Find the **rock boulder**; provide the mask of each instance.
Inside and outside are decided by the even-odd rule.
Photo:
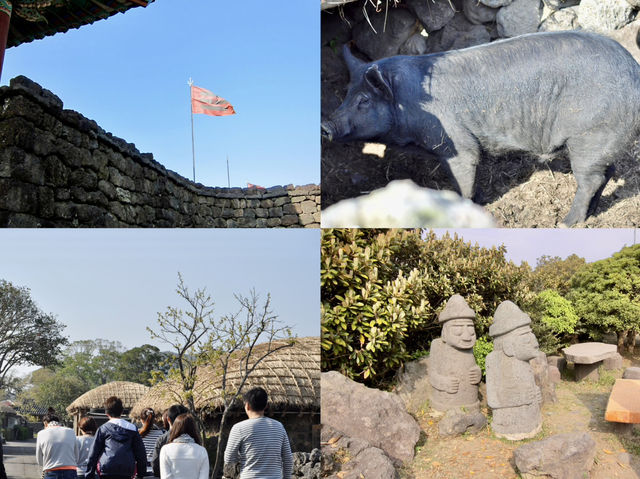
[[[361,439],[376,447],[381,449],[395,461],[402,463],[413,459],[415,444],[419,441],[420,429],[416,421],[407,411],[402,401],[397,395],[364,386],[349,379],[334,370],[321,375],[321,423],[342,432],[349,437]]]
[[[587,432],[556,435],[543,440],[529,443],[519,447],[514,452],[515,463],[523,479],[538,479],[542,477],[557,479],[582,479],[589,476],[589,472],[593,466],[596,444],[594,440]]]

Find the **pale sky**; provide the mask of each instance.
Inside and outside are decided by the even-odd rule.
[[[217,316],[237,311],[234,293],[248,295],[253,287],[264,298],[270,291],[272,299],[272,310],[299,336],[320,336],[319,229],[237,229],[75,230],[0,230],[0,277],[18,286],[26,286],[42,311],[53,314],[67,327],[64,333],[71,341],[101,338],[120,341],[127,349],[147,343],[154,344],[164,350],[168,349],[165,345],[152,341],[145,327],[156,327],[157,312],[164,312],[168,306],[186,307],[175,292],[179,271],[190,290],[205,287],[215,301]]]
[[[435,229],[438,236],[444,235],[444,231],[455,232],[467,242],[477,243],[481,246],[489,247],[504,244],[507,249],[506,258],[518,264],[526,260],[533,269],[536,265],[538,258],[544,255],[553,256],[558,256],[564,259],[572,254],[576,254],[591,262],[606,258],[626,246],[634,245],[634,229],[563,229],[559,228],[549,229],[525,229],[512,228],[508,229]],[[635,242],[640,241],[640,230],[635,229]]]

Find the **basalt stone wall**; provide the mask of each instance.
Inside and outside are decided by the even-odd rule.
[[[74,111],[63,109],[63,102],[56,96],[25,77],[17,77],[10,81],[10,86],[0,87],[0,226],[25,227],[320,227],[320,189],[319,185],[293,186],[277,186],[265,189],[214,188],[195,183],[165,168],[153,159],[152,154],[141,153],[131,144],[106,132],[93,121]]]

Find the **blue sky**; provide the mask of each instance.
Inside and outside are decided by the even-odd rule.
[[[507,249],[506,258],[518,264],[526,260],[533,269],[536,265],[538,258],[545,255],[565,258],[572,254],[576,254],[591,262],[609,257],[624,247],[634,245],[634,240],[640,243],[640,230],[636,230],[635,237],[633,229],[533,229],[464,229],[452,230],[436,229],[437,236],[442,236],[447,230],[451,234],[456,233],[466,241],[486,247],[505,245]]]
[[[146,8],[136,8],[90,25],[6,50],[1,84],[22,73],[60,97],[67,108],[78,111],[115,135],[135,144],[141,152],[153,152],[156,161],[186,177],[192,178],[191,130],[188,79],[193,78],[195,84],[229,101],[238,114],[221,118],[194,114],[196,161],[196,180],[208,186],[227,186],[226,158],[229,157],[231,186],[246,186],[247,182],[267,187],[276,185],[320,183],[320,138],[318,131],[320,112],[320,57],[319,8],[316,2],[305,0],[279,5],[263,1],[157,0]]]
[[[253,287],[264,299],[271,292],[273,312],[299,336],[318,336],[320,332],[320,229],[292,229],[225,230],[205,229],[115,230],[7,230],[0,231],[0,277],[16,285],[30,288],[32,297],[42,311],[56,315],[58,320],[67,326],[65,333],[71,340],[103,338],[120,341],[127,349],[147,343],[166,349],[161,343],[152,342],[145,327],[157,325],[157,313],[166,311],[167,306],[186,307],[175,292],[179,271],[190,290],[205,287],[215,301],[216,316],[234,312],[238,309],[233,293],[248,295]]]

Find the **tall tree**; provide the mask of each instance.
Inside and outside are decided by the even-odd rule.
[[[176,294],[189,305],[186,311],[173,307],[168,307],[165,313],[158,313],[158,331],[148,328],[151,336],[169,345],[174,353],[175,366],[170,369],[167,379],[180,385],[180,397],[199,423],[204,440],[207,436],[196,403],[194,388],[204,365],[220,375],[223,406],[219,433],[222,434],[229,409],[242,393],[247,379],[260,362],[277,351],[295,344],[289,327],[282,326],[270,307],[270,295],[262,302],[254,290],[248,296],[234,295],[240,306],[236,313],[223,316],[217,321],[214,316],[214,303],[205,288],[190,292],[179,273]],[[220,446],[223,441],[219,439],[214,466],[210,477],[216,478],[221,465],[222,450]],[[231,384],[227,377],[232,361],[235,366],[234,373],[240,372],[240,377]],[[255,349],[259,343],[263,347]]]
[[[46,407],[52,407],[61,418],[65,420],[71,420],[66,411],[66,407],[70,405],[75,399],[90,389],[77,377],[71,376],[59,370],[55,372],[46,368],[42,368],[31,373],[28,382],[29,388],[20,393],[17,399],[18,403],[23,403],[32,401],[36,404]]]
[[[573,302],[576,312],[582,319],[582,331],[596,338],[604,332],[615,332],[618,337],[618,348],[621,353],[625,344],[633,351],[636,336],[640,329],[640,244],[624,248],[609,258],[589,264],[574,275],[572,282],[572,288],[568,298]]]
[[[86,340],[74,341],[64,352],[61,357],[59,370],[66,375],[78,378],[90,389],[115,380],[116,373],[116,369],[119,363],[123,348],[121,342],[102,339],[97,339],[93,340]]]
[[[141,346],[130,349],[121,354],[116,365],[114,373],[114,380],[125,381],[129,381],[151,386],[152,382],[153,373],[156,372],[166,375],[171,367],[172,354],[160,351],[156,346],[146,344]]]
[[[555,256],[550,256],[544,255],[538,258],[536,267],[531,276],[531,287],[533,291],[539,293],[545,290],[553,290],[562,296],[566,296],[571,288],[571,279],[576,272],[586,265],[585,259],[573,253],[565,259]]]
[[[61,334],[65,326],[57,321],[54,315],[42,312],[32,298],[28,288],[16,286],[5,280],[0,280],[0,387],[3,386],[8,373],[11,368],[18,365],[28,365],[49,366],[55,364],[63,346],[67,345],[67,339]]]

